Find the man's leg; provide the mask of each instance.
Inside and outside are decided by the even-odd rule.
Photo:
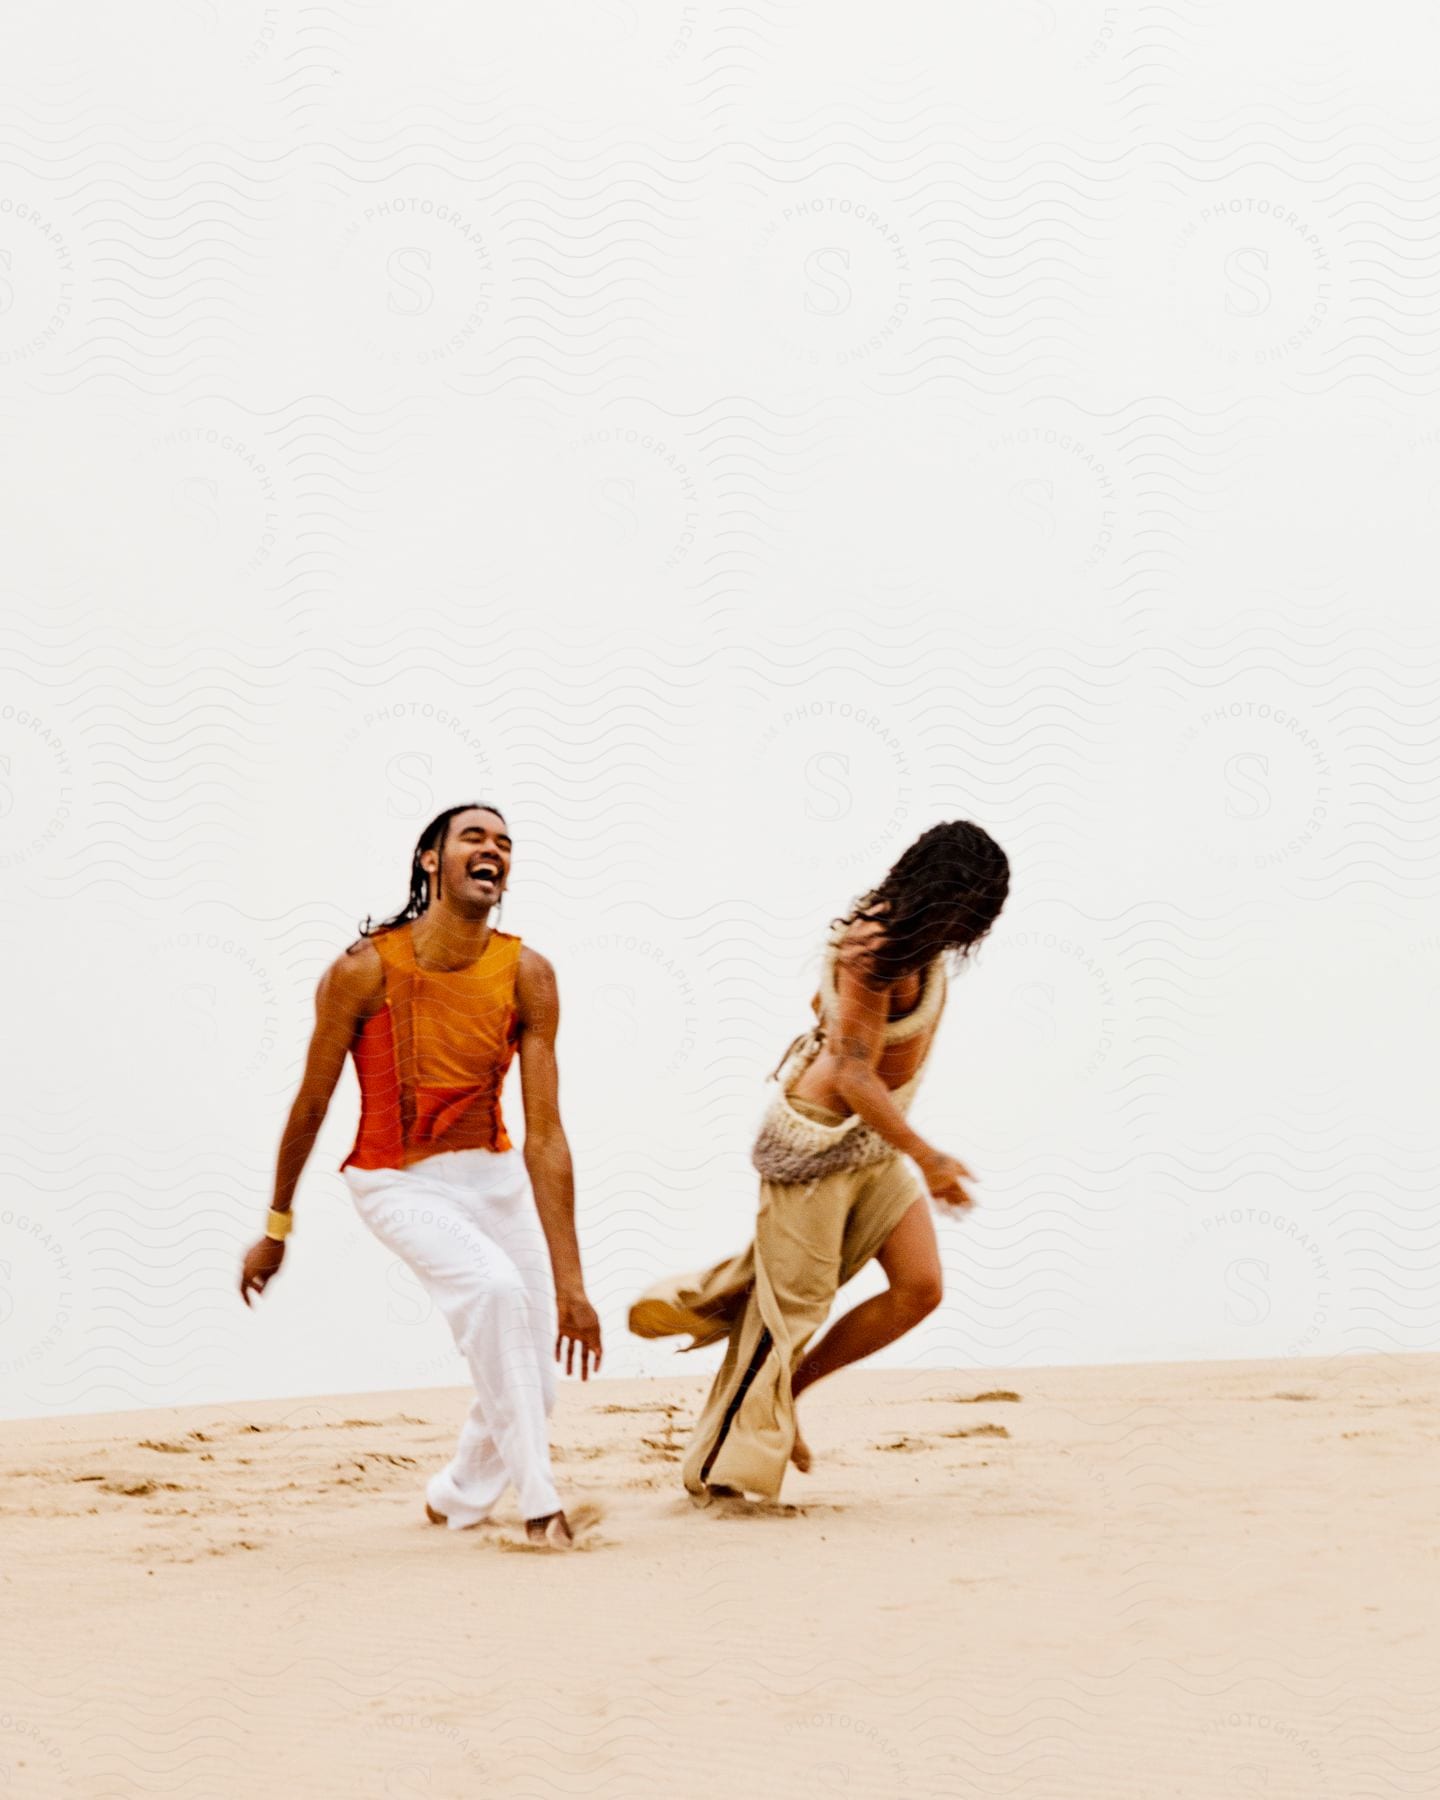
[[[477,1396],[450,1465],[427,1485],[427,1502],[455,1528],[479,1522],[513,1481],[526,1519],[560,1511],[550,1471],[544,1378],[536,1366],[534,1301],[515,1263],[478,1224],[473,1196],[460,1194],[449,1170],[378,1171],[389,1179],[351,1181],[358,1209],[371,1231],[408,1264],[445,1315],[470,1370]]]
[[[509,1484],[509,1477],[481,1401],[477,1397],[468,1412],[451,1462],[426,1483],[426,1512],[432,1523],[446,1524],[456,1529],[487,1522],[490,1508],[498,1501]]]
[[[792,1378],[792,1392],[796,1397],[818,1380],[894,1341],[935,1310],[944,1294],[937,1239],[927,1200],[914,1201],[884,1242],[876,1257],[890,1283],[885,1291],[865,1301],[841,1317],[802,1358]]]
[[[454,1160],[456,1186],[477,1224],[514,1265],[528,1298],[528,1334],[511,1345],[511,1378],[538,1396],[546,1421],[554,1408],[558,1385],[555,1350],[558,1321],[554,1295],[553,1266],[527,1171],[519,1150],[498,1153],[476,1151],[460,1153]],[[522,1494],[522,1508],[532,1540],[569,1543],[570,1532],[557,1498],[538,1511],[531,1511]],[[544,1465],[548,1476],[550,1460],[547,1426],[543,1443]]]

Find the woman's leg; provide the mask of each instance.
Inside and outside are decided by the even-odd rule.
[[[794,1397],[821,1378],[887,1345],[911,1329],[938,1306],[944,1292],[938,1245],[927,1199],[913,1201],[876,1255],[889,1284],[885,1291],[865,1301],[841,1317],[803,1357],[791,1378]]]
[[[725,1355],[682,1461],[682,1478],[692,1495],[724,1488],[776,1498],[793,1450],[796,1426],[789,1377],[810,1338],[824,1325],[840,1281],[846,1230],[863,1184],[849,1171],[806,1183],[784,1184],[761,1179],[755,1238],[749,1252],[735,1264],[748,1266],[753,1276],[730,1325]],[[728,1286],[727,1264],[717,1272]]]

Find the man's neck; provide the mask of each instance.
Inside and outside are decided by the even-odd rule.
[[[471,914],[457,912],[440,900],[412,924],[412,944],[421,962],[434,969],[461,968],[477,961],[484,952],[492,934],[488,907]]]

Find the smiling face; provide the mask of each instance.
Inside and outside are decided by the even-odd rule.
[[[499,903],[510,872],[512,842],[503,818],[486,808],[471,808],[451,818],[440,850],[422,852],[421,863],[430,875],[432,891],[440,900],[465,910],[476,908],[487,909]]]

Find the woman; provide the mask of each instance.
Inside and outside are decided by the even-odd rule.
[[[964,960],[989,930],[1008,896],[1009,864],[1000,847],[973,822],[934,825],[909,847],[882,882],[833,925],[814,1006],[818,1023],[790,1046],[774,1074],[778,1084],[751,1155],[762,1182],[755,1238],[742,1253],[707,1270],[658,1283],[631,1306],[629,1328],[644,1338],[690,1332],[688,1351],[727,1337],[727,1349],[683,1462],[684,1485],[699,1502],[725,1491],[777,1496],[789,1461],[806,1470],[811,1459],[795,1420],[795,1399],[815,1381],[895,1340],[935,1309],[943,1293],[940,1260],[929,1204],[903,1158],[914,1161],[933,1200],[961,1210],[973,1203],[963,1184],[971,1171],[912,1131],[906,1117],[932,1045],[947,993],[946,957]],[[846,1314],[812,1349],[809,1341],[827,1318],[835,1293],[874,1256],[890,1285]]]

